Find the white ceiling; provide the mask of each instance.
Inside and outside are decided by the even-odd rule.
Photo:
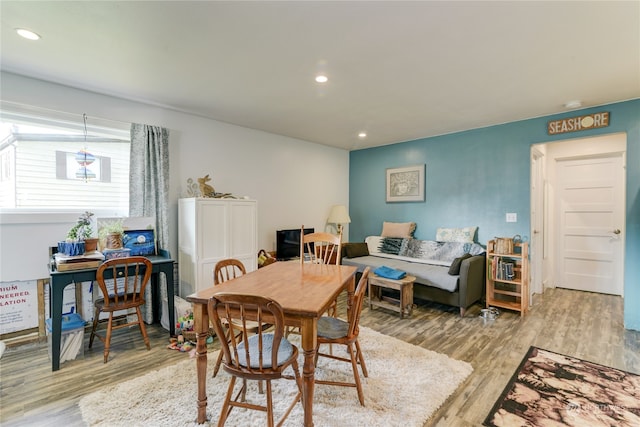
[[[152,1],[0,1],[0,5],[1,27],[1,65],[3,70],[102,93],[158,105],[264,131],[351,150],[465,130],[562,112],[567,101],[580,100],[587,107],[640,97],[640,1],[503,2],[295,1],[284,2]],[[20,38],[13,29],[27,27],[43,36],[37,43]],[[314,76],[321,71],[331,79],[322,86],[314,82]],[[365,141],[358,138],[360,130],[369,133]]]

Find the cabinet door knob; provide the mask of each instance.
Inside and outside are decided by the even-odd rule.
[[[615,229],[614,231],[613,229],[613,234],[619,235],[621,232],[621,230],[619,229]]]

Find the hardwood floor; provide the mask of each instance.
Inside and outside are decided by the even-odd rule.
[[[397,313],[378,308],[369,311],[366,301],[360,324],[411,343],[470,363],[475,371],[424,426],[480,426],[492,406],[531,345],[640,374],[640,332],[624,330],[622,318],[623,301],[620,297],[552,288],[536,299],[531,311],[522,319],[517,313],[503,311],[497,320],[488,323],[478,317],[480,305],[473,306],[462,319],[457,309],[431,303],[419,302],[410,319],[400,319]],[[0,362],[0,422],[1,426],[64,425],[70,427],[83,425],[77,403],[82,396],[109,384],[117,383],[187,358],[188,354],[166,349],[169,334],[158,325],[148,326],[152,348],[147,352],[137,330],[121,330],[114,333],[111,357],[107,364],[102,363],[102,344],[96,341],[93,350],[88,350],[88,331],[85,335],[85,358],[64,363],[59,371],[51,373],[46,341],[8,348]],[[176,383],[176,392],[186,386],[177,379],[166,378]],[[211,350],[219,348],[215,340]]]

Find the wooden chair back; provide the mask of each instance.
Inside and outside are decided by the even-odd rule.
[[[96,275],[96,279],[104,299],[104,305],[101,311],[113,311],[138,306],[144,304],[144,292],[150,278],[152,271],[152,264],[150,260],[145,257],[139,256],[131,256],[133,257],[117,258],[108,260],[99,266]]]
[[[359,281],[353,296],[352,299],[351,309],[348,314],[349,326],[347,337],[350,338],[358,335],[359,329],[359,322],[361,315],[363,304],[365,291],[368,287],[368,278],[370,271],[370,267],[366,267]]]
[[[301,263],[305,263],[305,252],[308,254],[310,262],[320,264],[340,264],[342,234],[336,235],[324,232],[317,232],[304,234],[304,224],[301,229],[301,234],[300,257]],[[335,262],[331,261],[335,258]]]
[[[221,347],[224,357],[224,369],[234,375],[252,379],[267,379],[271,373],[278,373],[282,370],[278,365],[278,350],[284,336],[284,316],[282,307],[275,300],[260,296],[225,292],[217,294],[209,300],[208,309],[209,314],[217,334],[224,336],[224,327],[230,328],[229,340],[220,340]],[[257,343],[257,348],[250,352],[250,338]],[[264,351],[266,342],[272,342],[271,351]],[[267,322],[272,326],[267,334],[263,326]],[[252,329],[255,324],[258,328]]]
[[[225,259],[220,261],[215,265],[214,270],[214,285],[216,285],[246,274],[246,270],[244,264],[240,261],[236,259]]]

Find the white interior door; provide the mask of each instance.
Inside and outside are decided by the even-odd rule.
[[[559,271],[557,287],[619,295],[623,295],[624,201],[624,159],[621,153],[609,155],[571,160],[558,160],[557,165],[557,205],[559,209],[559,239],[558,243]]]

